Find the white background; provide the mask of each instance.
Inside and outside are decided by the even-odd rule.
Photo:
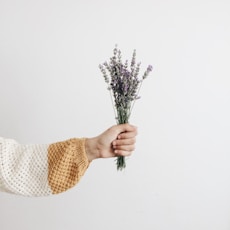
[[[100,0],[42,0],[38,1],[24,0],[0,0],[0,136],[13,138],[22,143],[50,143],[72,137],[95,136],[115,123],[109,95],[98,65],[109,58],[116,42],[122,51],[124,59],[130,59],[133,49],[137,49],[137,59],[142,62],[142,71],[150,64],[154,65],[154,70],[144,83],[141,92],[141,99],[135,104],[131,122],[140,128],[135,152],[127,161],[127,169],[121,173],[116,171],[114,159],[94,161],[77,187],[60,195],[41,198],[26,198],[0,193],[0,230],[13,230],[17,229],[30,230],[90,230],[94,229],[103,230],[230,230],[230,107],[230,2],[226,0],[173,0],[112,1]]]

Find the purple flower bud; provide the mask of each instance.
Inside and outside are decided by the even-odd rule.
[[[147,69],[148,72],[151,72],[153,68],[152,65],[149,65]]]

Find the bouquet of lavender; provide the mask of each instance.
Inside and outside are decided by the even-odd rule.
[[[122,59],[121,52],[116,45],[113,51],[113,55],[108,62],[98,65],[103,75],[104,79],[108,86],[110,93],[114,110],[116,120],[118,124],[128,123],[135,101],[140,98],[139,95],[139,91],[141,87],[143,81],[149,74],[152,70],[152,66],[150,64],[146,70],[143,74],[142,78],[138,78],[141,63],[136,63],[136,50],[133,51],[132,59],[130,64],[130,68],[128,68],[129,63],[127,59],[123,64]],[[126,166],[125,157],[119,156],[117,159],[117,170],[123,170]]]

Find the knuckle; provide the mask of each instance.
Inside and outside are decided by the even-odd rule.
[[[135,144],[136,142],[136,138],[133,138],[131,142],[131,144]]]

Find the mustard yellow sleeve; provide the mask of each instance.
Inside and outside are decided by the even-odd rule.
[[[26,145],[20,144],[14,140],[0,137],[0,191],[10,193],[26,196],[46,196],[63,192],[71,188],[77,184],[89,166],[89,161],[86,154],[85,147],[85,138],[75,138],[64,141],[51,144],[34,144]]]
[[[71,139],[63,142],[59,142],[54,144],[51,144],[48,149],[48,181],[51,189],[54,194],[60,193],[69,189],[79,182],[79,181],[84,174],[89,165],[89,162],[85,150],[85,139],[78,139],[74,138],[76,139]]]

